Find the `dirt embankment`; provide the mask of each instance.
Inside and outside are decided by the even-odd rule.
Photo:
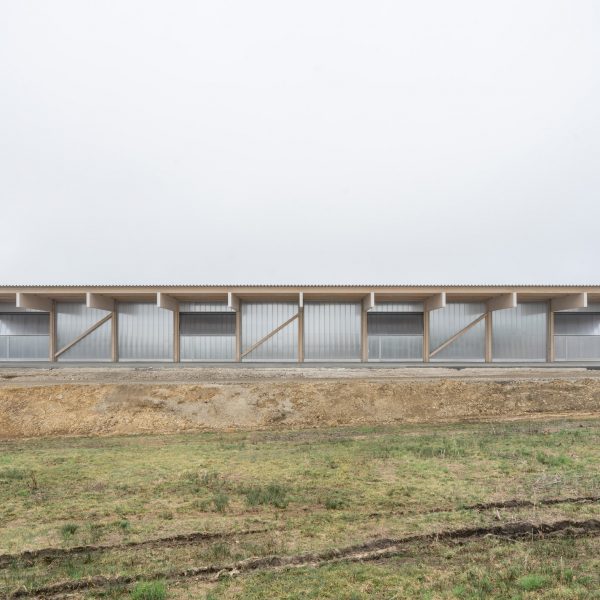
[[[600,414],[600,377],[559,378],[519,378],[500,380],[487,380],[478,378],[448,379],[390,378],[386,380],[373,378],[277,378],[193,383],[147,382],[117,383],[59,382],[48,384],[24,384],[5,380],[0,387],[0,438],[70,435],[99,435],[200,430],[216,430],[402,423],[427,423],[494,419],[535,418],[554,415],[588,416]]]

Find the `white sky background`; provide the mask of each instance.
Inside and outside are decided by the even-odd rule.
[[[63,2],[0,1],[0,283],[600,283],[600,4],[597,0],[470,2],[330,1]]]

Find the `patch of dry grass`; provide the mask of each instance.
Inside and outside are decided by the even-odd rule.
[[[600,494],[600,424],[599,420],[553,422],[345,428],[294,431],[32,440],[0,442],[0,553],[18,553],[32,548],[122,544],[195,531],[229,532],[260,528],[263,532],[170,546],[119,547],[100,552],[85,552],[48,561],[19,559],[0,569],[0,591],[45,585],[53,582],[96,575],[128,574],[143,575],[272,554],[293,554],[351,545],[378,536],[396,536],[517,520],[581,519],[600,516],[600,504],[568,504],[479,511],[467,509],[471,504],[517,498],[532,500]],[[297,578],[322,596],[276,595],[270,597],[328,597],[327,580],[366,578],[340,597],[365,597],[377,576],[384,582],[380,598],[396,586],[429,597],[449,597],[422,581],[416,566],[397,574],[394,559],[387,564],[332,566],[320,568],[326,587],[319,587],[311,569],[298,569]],[[215,586],[215,597],[258,597],[247,584],[261,591],[289,587],[290,574],[256,574]],[[444,571],[460,597],[477,597],[482,585],[460,579],[458,564],[427,550],[429,569]],[[499,574],[491,571],[495,555],[505,546],[490,546],[481,568],[499,585]],[[541,575],[556,588],[559,580],[537,568],[518,572],[513,579]],[[183,593],[186,584],[167,584],[169,597]],[[515,596],[531,592],[512,583],[503,587]],[[506,549],[506,570],[516,569]],[[119,589],[110,591],[116,598],[130,593]],[[577,539],[580,549],[589,547]],[[451,548],[453,558],[461,553]]]

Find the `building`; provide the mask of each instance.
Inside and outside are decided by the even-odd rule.
[[[0,286],[0,361],[67,361],[280,362],[356,361],[432,363],[600,361],[600,286],[279,286]]]

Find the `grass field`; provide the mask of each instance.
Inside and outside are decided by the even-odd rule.
[[[186,598],[600,598],[600,420],[566,420],[442,426],[405,426],[235,433],[0,441],[0,593],[12,597],[131,598],[143,599]],[[532,526],[567,521],[559,531],[538,536]]]

